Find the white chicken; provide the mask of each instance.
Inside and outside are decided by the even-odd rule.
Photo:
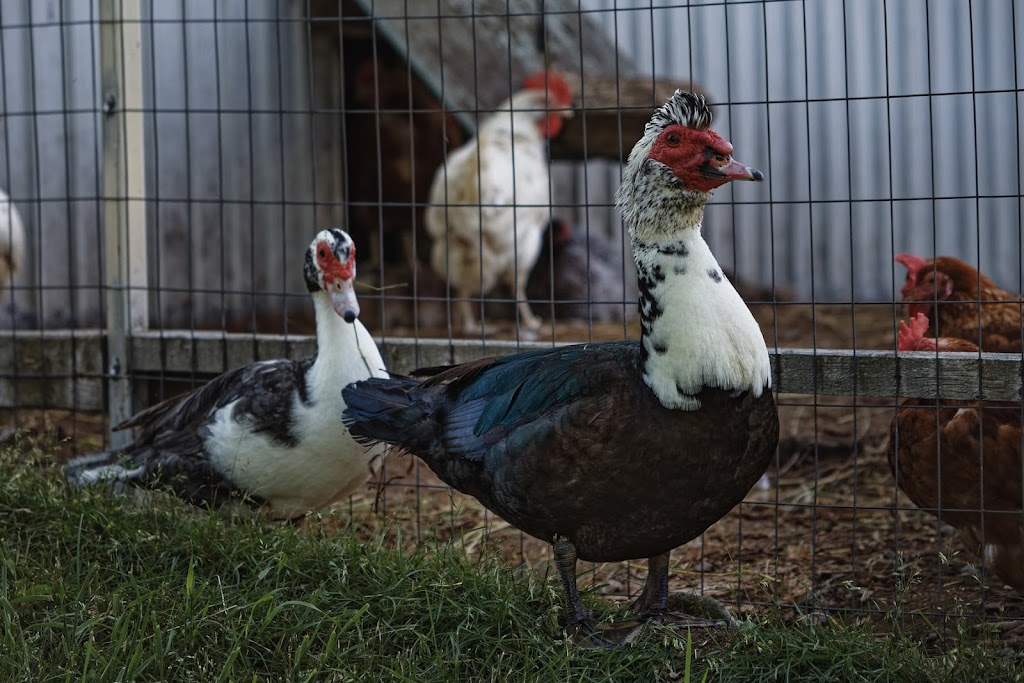
[[[571,116],[571,90],[562,76],[549,70],[524,79],[524,87],[502,103],[481,124],[475,137],[449,155],[446,163],[437,168],[430,190],[429,205],[425,212],[425,227],[432,241],[431,267],[450,283],[463,333],[476,333],[481,328],[470,297],[484,297],[500,282],[507,284],[516,297],[521,327],[536,331],[542,323],[531,310],[526,297],[527,280],[540,252],[542,238],[550,216],[551,201],[546,139],[558,134],[566,117]]]
[[[7,194],[0,188],[0,298],[5,290],[12,287],[15,277],[22,267],[24,259],[26,238],[23,223],[19,213]]]

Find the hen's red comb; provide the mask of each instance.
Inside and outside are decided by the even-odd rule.
[[[915,350],[924,337],[929,325],[929,318],[923,313],[919,313],[912,318],[909,325],[905,322],[901,320],[899,323],[899,328],[897,340],[897,349],[900,351],[911,351]]]
[[[552,104],[559,107],[569,107],[572,103],[572,91],[565,79],[556,71],[549,69],[529,76],[523,80],[523,88],[545,90],[545,84]]]

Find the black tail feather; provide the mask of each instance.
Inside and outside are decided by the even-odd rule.
[[[346,408],[343,415],[343,421],[356,441],[366,446],[381,442],[409,446],[416,438],[419,426],[423,424],[427,414],[427,408],[415,399],[411,392],[421,384],[416,380],[405,378],[373,378],[347,385],[342,392]]]

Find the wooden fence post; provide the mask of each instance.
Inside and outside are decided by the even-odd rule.
[[[130,378],[130,338],[133,331],[145,329],[148,324],[148,288],[146,254],[146,205],[143,94],[142,83],[141,0],[100,0],[101,89],[103,120],[103,209],[105,253],[104,276],[107,336],[107,378],[110,424],[114,426],[130,416],[133,411]],[[111,448],[121,447],[131,438],[129,433],[111,433]]]

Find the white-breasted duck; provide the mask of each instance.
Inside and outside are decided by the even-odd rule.
[[[678,90],[652,117],[630,155],[617,199],[631,236],[639,278],[642,340],[576,345],[481,360],[435,371],[428,379],[370,379],[345,388],[346,422],[358,441],[395,443],[423,459],[439,477],[529,534],[551,542],[566,598],[567,625],[576,636],[588,639],[595,633],[592,613],[580,604],[575,575],[576,559],[604,562],[649,558],[648,578],[633,608],[641,619],[667,612],[669,551],[697,537],[741,501],[765,470],[777,446],[779,429],[766,344],[757,324],[700,235],[704,208],[714,188],[733,180],[762,180],[764,175],[731,159],[732,146],[709,129],[711,114],[702,96]]]
[[[337,502],[364,484],[379,461],[380,450],[356,443],[339,418],[344,406],[340,390],[349,383],[370,377],[387,378],[384,362],[371,335],[357,318],[360,309],[353,287],[355,276],[355,246],[349,235],[338,228],[320,231],[305,253],[304,278],[315,308],[317,352],[312,358],[261,361],[230,370],[190,394],[166,400],[141,412],[117,428],[138,428],[135,440],[124,449],[83,455],[69,461],[66,478],[74,487],[106,482],[130,486],[165,489],[192,503],[217,507],[229,500],[242,498],[263,507],[262,512],[273,519],[292,519]]]

